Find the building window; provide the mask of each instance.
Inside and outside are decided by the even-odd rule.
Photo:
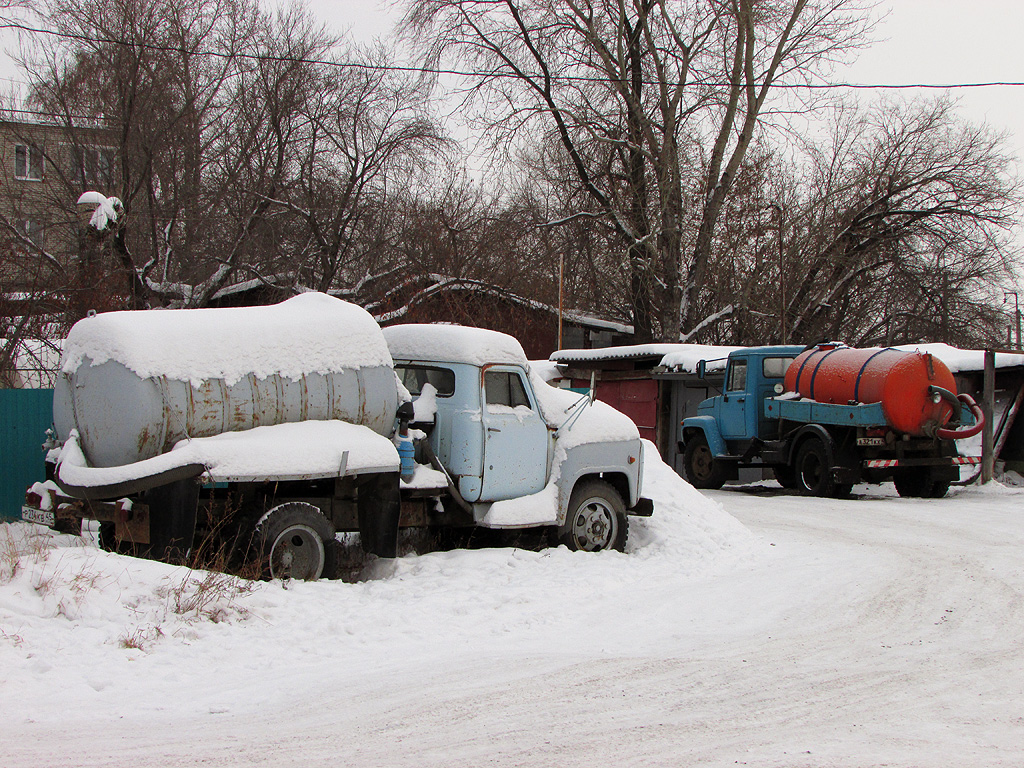
[[[112,171],[115,159],[115,149],[107,147],[91,147],[69,146],[67,154],[70,164],[68,175],[73,182],[85,187],[93,187],[97,186],[108,187],[112,182]]]
[[[44,228],[40,222],[29,219],[16,220],[16,229],[19,235],[30,241],[36,248],[43,249],[44,245]]]
[[[25,144],[17,144],[15,148],[15,177],[19,179],[41,180],[43,176],[43,154],[41,149],[37,146]]]

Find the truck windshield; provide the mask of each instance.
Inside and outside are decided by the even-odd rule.
[[[796,357],[788,356],[786,357],[767,357],[763,359],[763,376],[766,378],[783,378],[789,366]]]
[[[406,365],[408,366],[396,366],[396,371],[402,383],[413,397],[420,395],[424,385],[428,383],[434,386],[439,397],[448,397],[454,394],[455,386],[455,375],[453,371],[448,369],[424,366]]]

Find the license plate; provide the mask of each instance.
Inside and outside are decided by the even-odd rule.
[[[865,446],[880,447],[886,444],[884,437],[860,437],[856,439],[857,446]]]
[[[54,512],[50,510],[43,510],[28,506],[22,506],[22,520],[36,523],[52,527],[55,520]]]

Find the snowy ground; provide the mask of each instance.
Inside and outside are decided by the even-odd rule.
[[[627,554],[496,549],[407,556],[363,583],[262,584],[239,588],[230,580],[108,554],[26,524],[0,525],[0,765],[37,766],[467,766],[1019,766],[1024,764],[1024,491],[1001,487],[958,489],[943,501],[905,500],[866,486],[852,501],[808,500],[763,487],[698,495],[661,465],[650,470],[647,491],[656,498],[655,518],[633,522]]]

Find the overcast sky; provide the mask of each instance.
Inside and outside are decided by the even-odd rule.
[[[860,53],[856,63],[833,74],[834,80],[862,83],[952,83],[995,81],[1024,81],[1024,56],[1021,52],[1021,35],[1024,30],[1024,3],[1020,0],[884,0],[879,5],[879,15],[886,15],[876,30],[877,43]],[[951,94],[960,101],[960,113],[973,121],[984,121],[995,128],[1011,132],[1013,146],[1024,156],[1024,87],[993,87],[955,90]],[[375,0],[310,0],[311,10],[336,32],[348,30],[358,39],[366,40],[386,34],[398,12],[385,10],[389,3]],[[23,79],[10,62],[0,59],[0,78]],[[9,48],[13,40],[9,34],[3,37]],[[942,93],[933,91],[914,91],[906,93]]]

